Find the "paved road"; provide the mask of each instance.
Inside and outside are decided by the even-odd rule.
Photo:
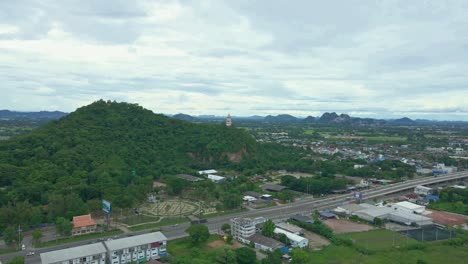
[[[225,216],[208,219],[206,224],[212,233],[216,233],[220,228],[223,223],[228,223],[231,218],[238,217],[258,217],[262,216],[266,218],[273,219],[286,218],[292,215],[300,213],[310,213],[314,210],[334,207],[347,201],[353,195],[345,194],[344,195],[332,196],[324,198],[300,200],[290,204],[260,209],[253,211],[241,212]],[[431,177],[419,178],[387,186],[367,190],[362,192],[365,199],[370,199],[411,189],[419,185],[427,185],[454,180],[468,178],[468,171],[464,171],[452,174],[436,177]],[[36,250],[36,255],[31,257],[26,257],[26,263],[40,263],[39,253],[94,243],[97,241],[94,239],[41,249]],[[161,230],[169,240],[181,237],[186,236],[185,229],[189,226],[189,222],[173,226],[169,226],[161,227]],[[4,262],[12,257],[25,254],[25,252],[17,252],[11,254],[0,256],[0,260]],[[134,232],[122,235],[123,236],[137,235],[151,232],[150,230],[144,231]]]

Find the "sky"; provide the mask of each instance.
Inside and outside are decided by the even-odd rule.
[[[335,1],[303,0],[288,1],[218,0],[176,1],[80,0],[16,0],[0,2],[0,108],[21,111],[58,110],[69,112],[100,99],[137,103],[155,112],[168,114],[185,113],[195,115],[207,114],[239,116],[289,114],[302,117],[334,111],[360,117],[393,118],[404,117],[443,120],[468,120],[468,1],[460,0],[408,1],[358,0]]]

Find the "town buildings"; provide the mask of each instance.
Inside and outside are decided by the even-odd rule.
[[[259,217],[257,218],[235,218],[230,220],[231,224],[231,233],[234,239],[236,239],[242,242],[246,243],[250,242],[246,239],[256,233],[256,225],[259,224],[263,223],[267,220],[263,217]]]
[[[42,253],[40,254],[41,262],[43,264],[106,264],[106,255],[107,251],[103,243],[96,243],[93,244],[75,247],[59,250]]]

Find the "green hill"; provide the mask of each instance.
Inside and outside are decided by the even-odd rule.
[[[256,152],[256,142],[251,136],[242,130],[232,127],[228,128],[222,125],[195,124],[156,114],[135,104],[121,103],[100,100],[77,110],[63,118],[51,122],[29,134],[17,137],[0,143],[0,205],[12,204],[28,200],[32,205],[51,205],[52,200],[71,195],[77,195],[85,202],[91,200],[108,199],[118,206],[130,206],[138,200],[144,199],[146,192],[151,189],[151,181],[164,175],[188,172],[197,169],[228,165],[239,162],[246,156]]]

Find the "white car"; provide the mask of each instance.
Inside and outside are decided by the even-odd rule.
[[[25,255],[30,256],[36,255],[35,254],[35,252],[31,251],[32,252],[29,252]]]

